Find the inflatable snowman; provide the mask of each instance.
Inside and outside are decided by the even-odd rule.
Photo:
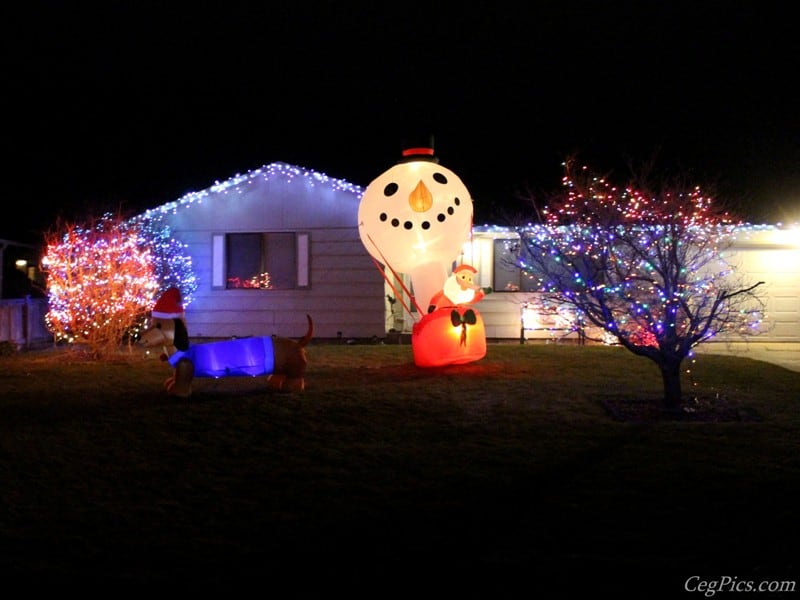
[[[362,243],[373,258],[395,272],[409,274],[415,303],[422,314],[412,331],[412,345],[418,366],[431,366],[472,361],[485,355],[485,336],[482,322],[456,320],[450,313],[436,314],[436,320],[443,324],[431,327],[436,309],[434,297],[440,293],[464,244],[470,238],[473,216],[473,203],[467,188],[456,174],[441,165],[433,150],[433,140],[430,136],[424,143],[404,145],[401,159],[369,184],[361,198],[358,214],[359,231]],[[483,338],[483,350],[465,352],[465,333],[467,325],[480,327],[478,339]],[[454,339],[456,346],[451,353],[449,346]]]
[[[466,187],[456,174],[439,164],[433,153],[432,138],[425,145],[403,148],[401,160],[370,183],[363,195],[359,206],[358,217],[360,237],[368,252],[377,260],[397,272],[409,274],[416,303],[426,312],[433,295],[441,290],[463,245],[469,238],[472,226],[473,210],[472,200]]]

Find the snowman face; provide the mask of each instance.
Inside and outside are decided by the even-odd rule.
[[[469,237],[473,212],[472,201],[462,181],[450,170],[430,161],[413,161],[395,165],[376,178],[366,189],[360,203],[358,213],[359,231],[363,244],[374,258],[400,272],[409,272],[417,265],[435,262],[450,263],[457,257],[462,245]]]

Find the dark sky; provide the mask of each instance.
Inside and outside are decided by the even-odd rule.
[[[448,10],[433,2],[219,2],[215,5],[157,2],[79,3],[31,1],[2,11],[2,79],[5,90],[3,171],[5,216],[0,221],[0,238],[38,238],[61,217],[77,221],[109,210],[136,213],[277,160],[292,163],[364,186],[397,161],[402,138],[420,131],[433,133],[440,162],[459,175],[472,193],[478,223],[491,217],[495,208],[510,205],[517,191],[557,189],[564,157],[575,153],[599,171],[626,178],[628,160],[643,161],[658,151],[660,169],[687,175],[756,221],[800,219],[800,121],[795,88],[800,67],[795,18],[787,9],[765,2],[453,2]],[[10,207],[23,213],[19,221],[7,215]]]

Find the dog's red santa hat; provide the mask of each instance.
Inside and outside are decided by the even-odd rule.
[[[184,314],[180,292],[176,287],[170,287],[160,297],[153,308],[152,313],[152,317],[157,318],[171,319],[178,318],[182,318]]]

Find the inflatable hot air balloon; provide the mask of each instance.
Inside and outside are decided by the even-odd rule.
[[[434,154],[432,137],[428,137],[423,143],[403,145],[401,160],[369,183],[361,199],[358,214],[359,231],[362,243],[376,262],[396,273],[407,273],[411,279],[413,299],[418,311],[417,320],[411,333],[416,365],[423,366],[463,363],[482,358],[485,354],[485,336],[480,315],[471,307],[465,321],[457,310],[458,320],[451,313],[456,305],[437,306],[437,302],[464,243],[468,241],[471,233],[473,213],[472,200],[466,187],[456,174],[441,165]],[[464,335],[468,328],[475,329],[474,335]],[[472,339],[475,345],[466,341]]]

